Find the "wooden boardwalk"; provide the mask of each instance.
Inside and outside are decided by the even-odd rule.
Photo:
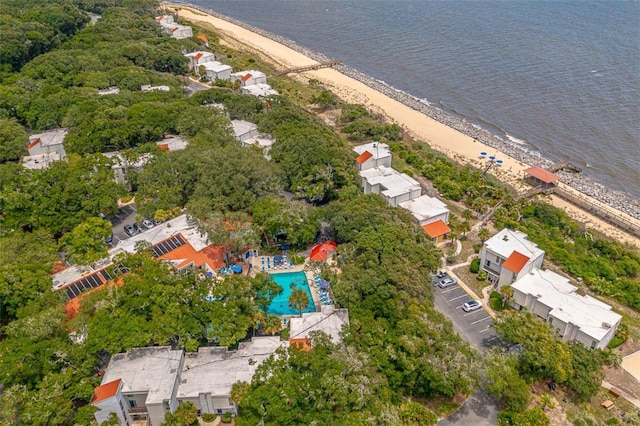
[[[342,61],[339,59],[332,59],[324,61],[315,64],[301,67],[289,68],[278,72],[273,75],[278,76],[287,74],[292,73],[298,73],[308,71],[315,70],[328,67],[333,67],[333,66],[342,64]]]

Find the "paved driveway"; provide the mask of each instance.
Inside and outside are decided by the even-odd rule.
[[[462,310],[463,303],[473,299],[463,288],[456,284],[456,285],[443,289],[434,284],[435,307],[452,321],[454,329],[461,337],[482,352],[486,349],[499,344],[499,340],[493,326],[493,319],[483,308],[469,313]],[[495,426],[497,422],[498,402],[482,388],[468,398],[458,410],[450,416],[438,422],[437,426],[448,426],[452,425],[467,426]],[[434,277],[431,282],[440,281]]]
[[[113,240],[109,246],[110,248],[116,246],[120,241],[128,239],[129,237],[124,231],[124,225],[131,224],[135,223],[136,209],[134,205],[129,205],[121,208],[112,216],[109,219],[112,224],[112,228]]]
[[[463,311],[462,307],[464,303],[473,299],[457,284],[444,289],[434,286],[435,294],[435,307],[453,321],[455,331],[465,340],[481,351],[494,345],[498,344],[498,338],[492,326],[493,320],[484,309],[468,312]]]

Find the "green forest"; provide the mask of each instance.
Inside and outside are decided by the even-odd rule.
[[[212,240],[233,251],[254,244],[268,249],[276,236],[284,231],[293,250],[306,250],[323,228],[329,228],[340,247],[341,274],[323,271],[331,279],[337,304],[349,309],[350,325],[339,345],[318,334],[309,353],[292,347],[261,365],[251,382],[234,385],[234,398],[240,409],[236,424],[428,425],[458,406],[461,399],[483,386],[501,402],[500,425],[545,425],[550,421],[540,408],[530,408],[532,383],[554,380],[582,401],[598,392],[604,366],[620,362],[610,351],[593,351],[557,340],[550,327],[527,314],[511,313],[500,316],[495,328],[504,344],[524,346],[521,356],[494,349],[483,355],[457,335],[451,322],[434,308],[431,274],[439,269],[443,255],[406,211],[388,206],[380,197],[361,194],[351,145],[376,140],[387,142],[407,173],[427,177],[446,199],[462,202],[470,210],[481,214],[500,203],[494,214],[495,226],[524,230],[566,274],[582,277],[587,288],[640,311],[640,256],[636,250],[590,234],[560,211],[534,199],[516,200],[505,186],[482,179],[478,170],[460,167],[418,141],[408,141],[399,126],[391,125],[359,105],[343,104],[317,83],[304,86],[280,76],[272,83],[283,95],[262,99],[242,94],[234,87],[222,84],[190,96],[184,89],[190,68],[183,53],[204,48],[196,36],[178,41],[164,34],[153,18],[161,13],[152,0],[3,0],[0,5],[0,352],[0,425],[95,425],[90,399],[110,356],[139,346],[169,345],[191,351],[214,343],[232,348],[252,335],[255,327],[275,323],[265,309],[277,289],[267,275],[229,277],[214,287],[214,302],[202,301],[211,289],[195,270],[175,275],[168,265],[155,261],[149,246],[117,258],[119,285],[82,297],[80,313],[70,320],[64,309],[66,295],[52,291],[51,273],[61,260],[87,264],[105,256],[110,226],[104,219],[118,211],[118,200],[135,198],[138,215],[163,220],[185,212],[195,218]],[[68,158],[41,170],[26,169],[18,162],[26,154],[28,135],[62,127],[70,130],[64,142]],[[242,147],[233,135],[230,119],[249,120],[276,139],[268,161],[259,149]],[[213,51],[232,66],[270,69],[246,53],[224,46],[209,29],[193,30],[206,35]],[[100,154],[118,150],[132,161],[151,152],[151,159],[142,170],[129,170],[127,186],[113,181],[112,160]],[[166,153],[154,143],[170,133],[189,140],[186,150]],[[331,128],[312,111],[340,110],[339,124]],[[142,92],[140,85],[167,85],[171,90]],[[118,86],[120,93],[101,97],[97,90]],[[459,219],[453,232],[463,235],[467,226]],[[226,112],[207,106],[214,103],[223,104]],[[233,234],[223,225],[236,223]]]

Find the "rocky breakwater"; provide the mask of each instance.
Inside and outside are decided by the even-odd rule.
[[[468,122],[464,119],[450,114],[417,98],[345,65],[336,65],[335,68],[344,74],[368,86],[413,109],[423,113],[433,119],[459,131],[464,134],[525,164],[547,168],[553,167],[554,163],[545,158],[541,154],[510,143],[478,126]],[[576,190],[634,218],[640,220],[640,201],[622,192],[612,190],[594,181],[583,175],[564,172],[558,172],[562,182]],[[232,23],[290,48],[310,58],[319,62],[331,59],[327,56],[307,48],[293,41],[238,20],[218,13],[212,10],[189,4],[184,5]]]

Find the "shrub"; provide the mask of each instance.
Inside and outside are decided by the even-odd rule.
[[[611,349],[617,348],[618,347],[624,343],[627,340],[617,335],[615,335],[608,345],[607,347]]]
[[[482,247],[482,245],[481,243],[477,243],[473,245],[473,247],[474,253],[478,254],[480,251]]]
[[[204,422],[211,422],[215,420],[217,416],[216,414],[210,413],[203,413],[201,417]]]
[[[226,412],[221,415],[221,419],[222,423],[228,424],[232,422],[232,417],[231,413],[227,412]]]
[[[474,259],[473,259],[470,265],[470,269],[469,267],[471,273],[476,273],[476,275],[479,271],[480,265],[480,259],[478,258]]]
[[[483,270],[480,270],[477,275],[476,278],[478,281],[485,281],[487,278],[487,272]]]
[[[500,311],[504,309],[504,305],[503,304],[502,299],[492,298],[490,300],[490,306],[493,310],[498,311]]]

